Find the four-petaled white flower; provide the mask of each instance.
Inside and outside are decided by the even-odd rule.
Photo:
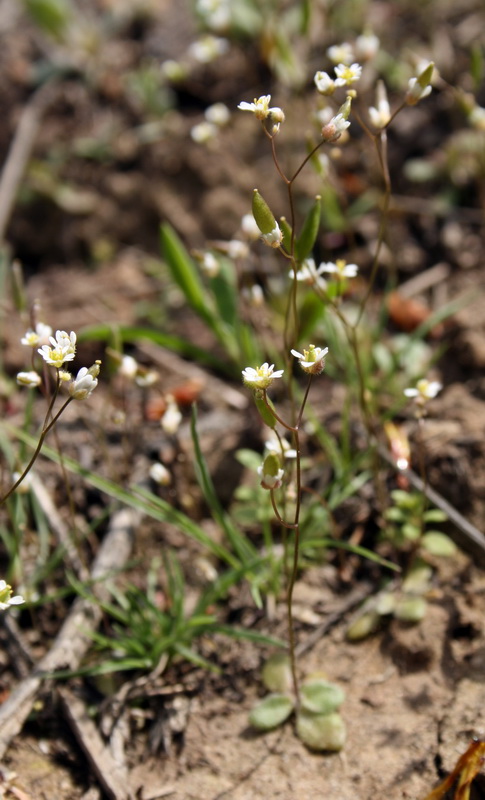
[[[304,350],[302,354],[292,348],[291,353],[294,357],[299,359],[300,367],[306,372],[313,375],[321,374],[325,367],[325,358],[328,352],[328,347],[324,348],[316,347],[310,343],[308,350]]]
[[[303,282],[310,286],[314,286],[322,291],[326,291],[327,287],[327,282],[321,276],[323,271],[320,267],[317,269],[313,258],[307,258],[302,263],[301,267],[296,274],[296,280],[299,282]],[[290,270],[289,275],[290,279],[294,279],[295,275],[294,270]]]
[[[280,378],[283,374],[285,370],[280,370],[274,371],[274,364],[269,365],[266,361],[264,364],[257,368],[247,367],[242,372],[244,383],[248,386],[253,389],[265,390],[270,386],[275,379]]]
[[[237,107],[240,110],[250,111],[255,114],[256,118],[263,120],[269,116],[270,110],[269,104],[271,100],[271,95],[264,95],[254,99],[253,103],[249,103],[245,101],[240,102]]]
[[[99,367],[95,366],[89,369],[86,367],[82,367],[78,372],[76,377],[69,386],[69,393],[72,398],[76,400],[85,400],[90,396],[98,384],[97,375],[99,372]]]
[[[417,382],[416,387],[406,388],[404,391],[405,396],[415,399],[416,403],[423,406],[428,400],[435,398],[442,388],[442,384],[436,381],[429,381],[426,379],[422,379]]]
[[[329,262],[320,264],[318,269],[320,273],[326,273],[335,274],[337,278],[352,278],[356,276],[358,271],[358,266],[355,264],[348,264],[344,259],[337,259],[335,263]]]
[[[341,112],[331,119],[329,123],[322,128],[322,136],[325,141],[332,143],[338,140],[344,131],[350,126],[350,123]]]
[[[34,371],[30,371],[26,372],[18,372],[16,379],[18,384],[31,388],[35,388],[39,386],[41,382],[41,377]]]
[[[362,68],[358,63],[354,63],[349,66],[341,62],[339,65],[335,67],[335,73],[337,77],[335,81],[335,86],[339,87],[352,84],[356,82],[361,78]]]
[[[410,79],[408,83],[408,89],[406,95],[406,103],[410,105],[414,105],[427,96],[432,92],[431,82],[434,66],[433,62],[421,66],[418,76]]]
[[[35,347],[40,344],[47,343],[52,333],[52,328],[48,325],[40,322],[35,325],[35,330],[29,329],[21,339],[21,344],[25,346]]]
[[[10,585],[5,582],[5,580],[0,580],[0,610],[5,610],[13,605],[19,605],[25,602],[24,598],[20,595],[12,596],[12,589]]]
[[[354,57],[352,45],[347,42],[340,43],[342,44],[330,46],[327,50],[327,55],[334,64],[350,64]]]
[[[323,95],[330,95],[334,93],[335,89],[335,83],[331,77],[325,72],[321,71],[317,71],[314,77],[314,82],[319,93]]]
[[[268,233],[261,235],[262,241],[267,245],[273,248],[278,248],[283,240],[283,234],[277,222],[274,229]]]
[[[76,348],[76,334],[72,330],[69,335],[64,331],[56,331],[55,339],[52,335],[49,339],[52,347],[43,344],[42,348],[38,349],[38,353],[43,357],[46,363],[59,369],[65,361],[69,361],[74,360]]]

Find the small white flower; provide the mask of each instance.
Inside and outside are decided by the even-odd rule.
[[[356,47],[356,56],[361,59],[367,61],[374,57],[379,50],[380,42],[379,38],[374,34],[370,32],[367,32],[357,37],[355,45]]]
[[[182,415],[174,399],[171,395],[167,395],[167,408],[161,420],[161,427],[168,435],[176,435],[182,421]]]
[[[327,287],[327,282],[321,277],[322,271],[320,267],[317,269],[313,258],[307,258],[302,263],[301,267],[296,274],[296,280],[299,282],[305,283],[310,286],[316,287],[322,291],[326,291]],[[294,270],[290,270],[289,275],[290,279],[294,280],[295,277]]]
[[[92,367],[89,369],[86,367],[82,367],[78,372],[76,377],[69,386],[69,393],[72,398],[76,400],[85,400],[90,396],[98,384],[97,375],[99,372],[99,368]]]
[[[253,103],[249,103],[245,101],[240,102],[237,107],[240,110],[250,111],[250,112],[255,114],[256,118],[262,120],[266,119],[269,115],[270,111],[269,104],[271,100],[271,95],[266,95],[254,99]]]
[[[52,333],[52,328],[48,325],[38,322],[34,330],[29,329],[21,340],[21,345],[34,347],[40,344],[47,344]]]
[[[221,127],[227,124],[230,119],[230,112],[227,106],[223,102],[218,102],[206,108],[204,115],[208,122]]]
[[[135,381],[136,385],[142,388],[148,388],[154,385],[159,381],[160,375],[156,371],[152,370],[140,370],[135,377]]]
[[[292,348],[291,353],[294,357],[299,359],[300,367],[306,372],[313,375],[321,374],[325,367],[325,358],[328,352],[328,347],[323,349],[310,344],[308,350],[304,350],[302,354]]]
[[[408,89],[406,95],[406,103],[410,105],[414,105],[427,96],[432,92],[431,82],[434,64],[431,61],[430,63],[421,65],[418,76],[410,79],[408,83]]]
[[[278,248],[283,240],[283,234],[279,227],[278,223],[276,223],[274,228],[271,232],[261,235],[262,241],[267,245],[273,248]]]
[[[335,73],[337,77],[335,81],[335,86],[340,87],[353,84],[359,80],[362,72],[362,68],[358,63],[354,63],[349,66],[343,63],[342,63],[335,67]]]
[[[284,471],[281,467],[275,475],[267,474],[264,473],[264,464],[258,467],[258,473],[261,478],[261,486],[268,490],[273,490],[281,487],[282,483],[282,479],[284,475]]]
[[[269,365],[266,361],[264,364],[256,368],[247,367],[242,372],[244,383],[254,389],[267,389],[275,379],[280,378],[283,374],[285,370],[280,370],[274,371],[274,364]]]
[[[187,76],[187,67],[184,65],[172,59],[168,59],[162,63],[160,68],[162,76],[175,83],[184,80]]]
[[[271,431],[269,436],[265,443],[265,449],[267,453],[274,453],[279,457],[283,456],[286,459],[293,459],[297,457],[297,452],[286,439],[282,438],[278,439],[275,433]]]
[[[47,345],[43,345],[42,348],[38,349],[38,353],[43,357],[46,363],[59,369],[65,361],[69,361],[74,360],[76,348],[76,334],[72,330],[69,335],[64,331],[56,331],[55,338],[51,336],[49,340],[52,346]]]
[[[260,231],[252,213],[243,216],[241,222],[241,229],[247,238],[254,241],[260,237]]]
[[[220,271],[220,266],[219,262],[212,252],[205,252],[202,257],[200,261],[200,266],[202,271],[207,277],[212,278],[216,277]]]
[[[31,388],[35,388],[39,386],[41,382],[41,377],[34,371],[27,372],[18,372],[16,379],[18,384]]]
[[[335,89],[335,84],[332,78],[325,72],[317,71],[314,77],[314,82],[319,93],[323,95],[330,95],[334,93]]]
[[[379,80],[377,84],[376,97],[376,107],[369,107],[369,117],[374,127],[381,129],[385,127],[389,122],[391,118],[391,113],[386,90],[383,81]]]
[[[160,485],[166,486],[170,485],[172,479],[171,474],[167,468],[160,462],[156,462],[150,467],[149,474],[152,479],[153,480]]]
[[[25,601],[21,595],[11,596],[12,590],[11,586],[7,584],[4,580],[0,580],[0,610],[5,610],[13,605],[19,605],[24,603]]]
[[[335,263],[331,262],[323,263],[318,267],[319,272],[334,274],[339,278],[352,278],[356,276],[358,272],[358,266],[355,264],[347,264],[345,260],[341,259],[337,259]]]
[[[205,144],[215,139],[218,133],[218,129],[216,125],[205,120],[191,127],[190,135],[193,141],[199,144]]]
[[[338,140],[344,131],[350,126],[350,122],[340,113],[333,117],[329,123],[322,128],[322,138],[327,142],[333,143]]]
[[[417,382],[416,387],[407,388],[403,391],[406,397],[414,398],[419,405],[424,405],[429,400],[435,398],[442,388],[442,384],[436,381],[431,382],[426,379],[422,379]]]
[[[198,62],[204,64],[212,62],[219,56],[227,52],[229,48],[229,43],[227,39],[222,38],[211,35],[207,35],[192,43],[188,49],[188,54]]]
[[[475,128],[479,130],[485,131],[485,108],[475,105],[473,109],[469,112],[468,119],[469,123]]]
[[[129,355],[123,355],[121,361],[119,369],[119,373],[125,377],[133,380],[136,376],[139,368],[139,366],[135,358]]]
[[[226,243],[225,247],[227,254],[230,258],[235,260],[245,258],[249,255],[249,248],[246,242],[241,241],[236,239],[233,239]]]
[[[334,64],[343,64],[347,65],[351,63],[354,57],[353,49],[351,44],[346,42],[340,43],[342,44],[330,46],[327,50],[327,55]]]
[[[253,308],[262,308],[264,305],[264,294],[262,289],[259,284],[254,284],[249,287],[244,287],[242,290],[242,295]]]

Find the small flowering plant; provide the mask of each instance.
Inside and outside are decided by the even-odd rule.
[[[101,361],[97,361],[90,367],[81,367],[74,379],[63,366],[76,358],[77,333],[59,330],[52,336],[52,329],[44,323],[38,323],[21,338],[21,344],[32,349],[36,348],[45,365],[55,370],[55,386],[48,403],[48,407],[38,442],[30,461],[15,479],[13,485],[0,499],[0,505],[4,503],[25,479],[36,461],[46,437],[68,405],[74,400],[79,401],[88,399],[98,384]],[[44,392],[49,393],[49,382],[47,374],[44,380],[36,370],[22,371],[17,374],[17,383],[21,386],[33,389],[44,386]],[[63,384],[68,384],[68,397],[57,412],[53,414],[56,399]],[[46,338],[48,343],[40,344]]]
[[[6,611],[9,607],[24,604],[25,600],[21,595],[12,596],[12,587],[8,584],[2,579],[0,582],[0,611]]]

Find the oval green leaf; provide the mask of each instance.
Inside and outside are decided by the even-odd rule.
[[[313,714],[305,709],[301,709],[297,716],[296,725],[297,733],[300,739],[311,749],[317,751],[337,751],[341,750],[345,743],[346,735],[345,725],[339,713],[325,714]]]
[[[336,685],[323,679],[313,679],[302,684],[300,692],[301,702],[302,708],[315,714],[329,714],[337,710],[344,702],[345,696],[343,689]]]
[[[269,730],[279,726],[290,716],[294,709],[293,702],[289,696],[281,694],[271,694],[253,708],[249,716],[250,724],[257,729],[262,731]]]

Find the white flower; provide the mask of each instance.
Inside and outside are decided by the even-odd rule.
[[[265,449],[267,453],[274,453],[280,457],[282,456],[286,459],[293,459],[297,457],[297,452],[286,439],[277,437],[273,430],[271,431],[269,436],[265,443]]]
[[[358,271],[358,266],[355,264],[347,264],[345,260],[341,259],[337,259],[335,263],[331,262],[323,263],[318,267],[319,272],[334,274],[339,278],[352,278],[356,276]]]
[[[219,262],[214,255],[210,252],[205,252],[202,257],[200,261],[200,266],[202,271],[207,277],[212,278],[216,277],[219,273],[220,269],[220,265]]]
[[[319,93],[323,95],[330,95],[334,93],[335,89],[335,84],[332,78],[325,72],[317,71],[314,77],[314,82]]]
[[[416,387],[406,388],[404,391],[405,396],[416,399],[416,402],[421,405],[425,404],[429,400],[435,398],[442,388],[442,384],[436,381],[431,382],[426,379],[422,379],[417,382]]]
[[[19,605],[25,602],[23,597],[19,595],[11,597],[12,590],[11,586],[7,584],[4,580],[0,580],[0,610],[5,610],[13,605]]]
[[[197,0],[196,7],[197,11],[204,19],[205,24],[212,29],[218,31],[225,30],[230,23],[231,17],[230,7],[227,0]]]
[[[241,290],[243,296],[247,301],[252,308],[260,308],[264,306],[264,294],[262,289],[259,284],[254,284],[249,287],[245,287]]]
[[[167,408],[161,420],[161,427],[167,434],[172,435],[176,434],[182,421],[182,415],[174,399],[171,395],[167,395]]]
[[[327,287],[327,282],[321,277],[322,271],[320,267],[317,269],[313,258],[307,258],[302,263],[300,270],[297,271],[296,276],[296,280],[307,284],[307,285],[316,287],[322,291],[326,291]],[[290,279],[294,280],[295,276],[294,270],[290,270],[289,275]]]
[[[152,386],[156,384],[160,378],[159,373],[153,370],[140,370],[135,377],[135,382],[139,387],[143,388],[147,388]]]
[[[59,369],[65,361],[69,361],[74,360],[76,348],[76,334],[72,330],[69,335],[64,331],[57,330],[55,338],[49,336],[49,340],[52,346],[44,345],[37,351],[44,359],[46,363]]]
[[[119,373],[125,377],[130,379],[134,379],[138,372],[139,366],[135,358],[129,355],[123,355],[120,363]]]
[[[378,51],[380,44],[379,38],[374,34],[370,32],[367,32],[357,37],[355,45],[356,45],[356,57],[366,61],[374,57]]]
[[[468,120],[472,126],[479,130],[485,130],[485,108],[475,105],[473,109],[469,112]]]
[[[299,363],[302,369],[306,372],[313,375],[320,374],[325,369],[325,358],[328,352],[328,347],[323,349],[310,344],[308,350],[304,350],[302,354],[295,350],[291,349],[291,354],[295,357],[299,359]]]
[[[337,77],[335,81],[335,86],[338,87],[350,85],[356,82],[361,78],[362,68],[358,63],[354,63],[349,66],[341,62],[339,65],[335,67],[335,73]]]
[[[406,95],[406,103],[410,105],[414,105],[422,99],[428,96],[432,92],[431,82],[434,66],[433,62],[423,65],[417,77],[411,78],[408,83],[408,89]]]
[[[283,240],[283,236],[282,232],[279,227],[278,223],[276,223],[274,228],[271,232],[261,235],[262,241],[267,245],[273,248],[278,248]]]
[[[52,328],[48,325],[40,322],[36,324],[35,331],[29,329],[21,340],[21,344],[27,346],[34,347],[40,344],[47,344],[52,333]]]
[[[170,485],[172,479],[169,471],[161,462],[156,462],[150,467],[149,474],[152,479],[157,483],[163,486],[167,486]]]
[[[241,222],[241,229],[248,239],[253,240],[259,239],[260,235],[260,231],[252,213],[243,216]]]
[[[189,45],[188,51],[189,55],[193,57],[199,63],[205,64],[215,60],[218,56],[227,52],[229,48],[229,43],[227,39],[222,38],[211,35],[207,35]]]
[[[92,368],[83,367],[79,370],[76,378],[72,382],[69,387],[69,393],[72,398],[76,400],[85,400],[90,396],[98,384],[97,376],[99,373],[99,365],[95,364]]]
[[[326,141],[332,143],[338,140],[344,131],[350,126],[350,122],[346,119],[342,113],[337,114],[330,122],[322,128],[322,138]]]
[[[34,371],[27,372],[18,372],[16,379],[18,384],[21,385],[26,386],[30,388],[34,388],[39,386],[41,382],[41,377]]]
[[[282,479],[284,475],[284,470],[281,468],[278,469],[275,475],[264,473],[264,464],[258,467],[258,473],[261,478],[261,486],[268,490],[273,490],[279,488],[282,484]]]
[[[190,135],[193,141],[199,144],[204,144],[213,140],[217,136],[218,130],[216,125],[208,121],[204,120],[191,128]]]
[[[384,83],[380,79],[377,84],[376,97],[376,107],[369,107],[369,116],[372,124],[377,128],[382,129],[388,124],[391,118],[391,113],[386,90]]]
[[[244,101],[240,102],[237,107],[240,110],[250,111],[255,114],[256,118],[263,120],[269,116],[270,111],[269,104],[271,100],[271,95],[266,95],[254,99],[253,103],[249,103]]]
[[[346,42],[340,43],[342,44],[332,46],[327,49],[327,55],[334,64],[350,64],[354,57],[352,45]]]
[[[223,102],[218,102],[206,108],[204,115],[207,121],[213,124],[221,127],[227,124],[230,119],[230,112],[227,106]]]
[[[274,364],[269,365],[266,361],[264,364],[256,368],[247,367],[242,372],[244,383],[254,389],[267,389],[275,379],[280,378],[283,374],[285,370],[280,370],[274,371]]]

